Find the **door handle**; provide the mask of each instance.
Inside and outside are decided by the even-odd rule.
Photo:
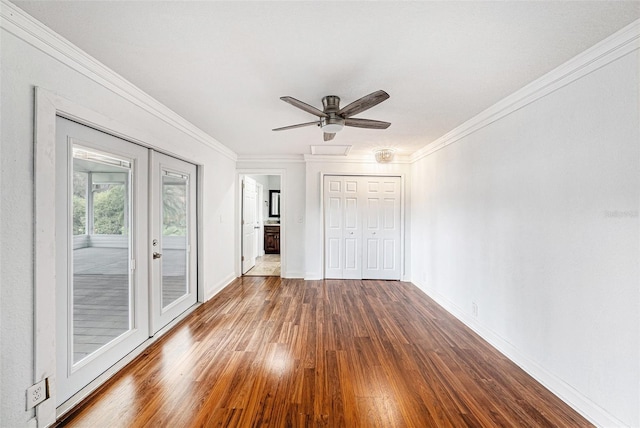
[[[162,257],[162,254],[157,252],[153,252],[153,259],[158,259]]]
[[[260,229],[260,227],[259,226],[255,226],[254,229]]]

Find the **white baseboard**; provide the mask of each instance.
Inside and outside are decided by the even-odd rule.
[[[413,280],[412,283],[435,301],[448,312],[474,331],[486,341],[554,394],[595,425],[601,427],[625,427],[626,425],[570,385],[547,370],[503,338],[484,326],[444,296],[418,281]]]
[[[304,274],[303,272],[295,271],[287,271],[282,274],[282,278],[295,279],[302,279],[302,278],[306,279]]]
[[[210,289],[206,291],[205,297],[205,301],[208,301],[216,295],[232,282],[237,277],[235,273],[229,273],[226,277],[219,281]]]

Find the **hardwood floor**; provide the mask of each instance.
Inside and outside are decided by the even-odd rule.
[[[564,427],[591,426],[588,422],[428,298],[412,284],[392,281],[310,281],[245,276],[237,280],[195,312],[130,364],[67,419],[61,425],[89,427],[476,427]]]

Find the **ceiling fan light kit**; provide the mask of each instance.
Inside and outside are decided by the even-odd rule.
[[[338,132],[343,129],[345,124],[345,120],[339,117],[335,117],[320,118],[320,126],[325,133],[334,133]]]
[[[324,137],[324,141],[328,141],[334,138],[336,133],[342,130],[344,126],[347,126],[372,129],[385,129],[389,127],[391,123],[380,121],[367,119],[351,118],[356,115],[384,101],[390,97],[384,90],[379,90],[359,99],[340,109],[340,97],[333,95],[324,96],[322,100],[323,107],[322,111],[310,105],[289,96],[280,97],[282,100],[294,106],[318,117],[318,121],[310,122],[273,129],[273,131],[279,131],[314,125],[319,126],[323,131]]]

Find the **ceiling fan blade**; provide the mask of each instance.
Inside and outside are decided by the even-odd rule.
[[[353,118],[345,119],[345,126],[374,129],[385,129],[389,127],[391,123],[382,121],[366,119]]]
[[[337,134],[333,133],[324,133],[324,141],[328,141],[332,140],[335,136]]]
[[[296,107],[319,117],[329,117],[324,112],[314,107],[292,97],[288,96],[284,96],[279,98],[280,99]]]
[[[346,118],[353,116],[370,108],[384,101],[390,97],[386,92],[382,90],[378,90],[355,101],[342,108],[338,113],[339,116]]]
[[[279,131],[304,127],[314,125],[319,126],[319,121],[314,121],[316,122],[311,122],[293,125],[277,128],[271,130],[275,131]]]

